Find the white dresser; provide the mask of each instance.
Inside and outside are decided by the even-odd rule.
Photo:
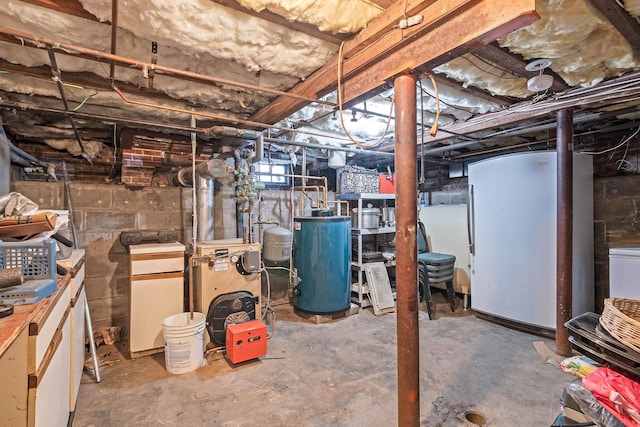
[[[169,316],[183,312],[184,289],[185,245],[177,243],[166,243],[131,245],[129,249],[130,255],[130,352],[132,358],[138,357],[162,351],[164,346],[162,327],[162,321]]]

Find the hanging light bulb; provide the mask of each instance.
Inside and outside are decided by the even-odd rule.
[[[537,59],[530,62],[525,66],[525,70],[530,71],[539,71],[539,74],[528,79],[527,83],[527,87],[529,91],[536,92],[542,92],[547,90],[553,85],[554,81],[552,76],[543,73],[545,68],[549,67],[551,64],[551,60],[547,59]]]

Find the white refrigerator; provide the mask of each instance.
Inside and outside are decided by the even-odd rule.
[[[555,151],[543,151],[500,156],[470,164],[468,168],[471,258],[470,256],[472,308],[497,320],[502,319],[535,329],[556,330],[556,314],[557,156]],[[593,169],[591,156],[573,154],[573,195],[572,316],[594,310],[593,216]]]

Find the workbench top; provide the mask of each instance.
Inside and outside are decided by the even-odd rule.
[[[57,289],[53,294],[33,304],[17,305],[14,308],[14,313],[8,317],[0,319],[0,358],[14,341],[26,327],[32,324],[38,324],[47,317],[50,311],[67,288],[74,273],[73,271],[68,271],[66,275],[58,278]]]

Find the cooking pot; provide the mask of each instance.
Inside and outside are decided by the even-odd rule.
[[[381,210],[378,208],[366,207],[368,208],[362,208],[361,217],[362,222],[359,228],[378,228],[380,221]],[[358,208],[354,208],[352,216],[352,226],[356,229],[358,226],[357,222],[358,218]]]
[[[395,214],[395,208],[393,207],[388,207],[384,206],[383,208],[382,206],[382,222],[384,226],[391,227],[395,226],[396,221]]]

